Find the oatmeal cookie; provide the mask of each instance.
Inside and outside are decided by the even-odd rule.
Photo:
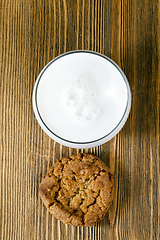
[[[110,206],[112,202],[113,198],[113,188],[114,182],[113,177],[108,168],[103,161],[93,154],[80,153],[77,155],[73,155],[69,157],[60,159],[51,167],[47,173],[42,179],[39,189],[40,196],[44,204],[48,209],[56,218],[62,221],[67,224],[71,224],[77,226],[93,226],[97,222],[103,219],[105,214]]]

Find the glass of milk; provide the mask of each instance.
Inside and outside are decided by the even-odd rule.
[[[91,148],[103,144],[113,138],[121,129],[124,125],[130,112],[131,102],[131,91],[126,77],[118,65],[109,58],[99,53],[86,50],[77,50],[62,54],[54,59],[46,65],[37,78],[33,91],[33,109],[38,122],[44,131],[54,140],[63,145],[73,148]]]

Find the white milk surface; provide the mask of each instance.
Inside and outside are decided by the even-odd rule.
[[[54,61],[49,65],[41,76],[37,89],[37,104],[39,112],[44,123],[54,134],[66,140],[80,143],[94,141],[103,137],[110,133],[120,122],[124,114],[127,103],[127,86],[120,72],[111,62],[100,56],[92,53],[85,52],[77,52],[79,53],[74,53],[63,56]]]

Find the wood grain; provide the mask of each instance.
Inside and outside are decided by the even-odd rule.
[[[159,140],[160,60],[160,6],[158,0],[134,0],[129,1],[121,0],[26,0],[0,0],[0,111],[1,115],[0,126],[0,207],[0,239],[24,239],[85,240],[128,239],[132,240],[153,239],[160,239],[160,177]],[[76,49],[88,49],[102,53],[111,58],[122,68],[130,83],[132,94],[132,106],[130,115],[124,127],[116,137],[101,146],[91,149],[73,149],[65,147],[51,140],[42,130],[35,119],[32,108],[32,91],[36,78],[43,67],[52,59],[62,53]],[[115,186],[114,201],[104,220],[93,227],[82,228],[65,225],[49,214],[43,205],[38,194],[38,187],[42,177],[48,169],[58,158],[80,152],[91,152],[100,156],[110,168],[115,178]]]

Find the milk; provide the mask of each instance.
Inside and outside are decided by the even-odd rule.
[[[67,85],[64,89],[65,93],[64,97],[65,97],[64,101],[65,105],[65,107],[68,113],[66,114],[70,114],[72,119],[75,118],[75,122],[79,121],[80,123],[89,124],[93,123],[97,116],[99,111],[99,108],[97,98],[98,95],[95,83],[94,82],[87,74],[81,74],[80,76],[69,83]]]
[[[74,147],[74,144],[83,144],[97,141],[97,140],[102,139],[111,134],[117,129],[123,120],[124,116],[127,118],[129,113],[130,107],[129,98],[130,92],[127,80],[116,64],[102,55],[97,54],[93,52],[83,51],[71,52],[55,59],[48,64],[39,76],[35,85],[33,97],[34,105],[36,116],[42,128],[55,140],[65,145]],[[73,145],[67,144],[69,142]]]

